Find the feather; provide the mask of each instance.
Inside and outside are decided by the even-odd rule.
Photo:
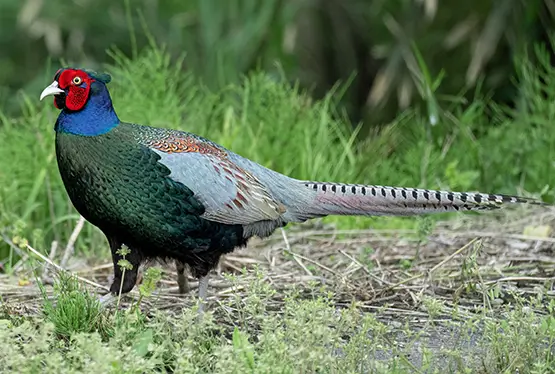
[[[332,214],[341,215],[393,215],[404,216],[429,213],[436,213],[450,211],[471,211],[496,209],[505,204],[525,203],[532,204],[544,204],[534,199],[515,196],[474,192],[457,192],[412,188],[371,185],[345,184],[302,181],[302,187],[317,192],[312,204],[308,204],[303,212],[305,218]]]
[[[449,211],[494,209],[503,204],[523,203],[544,204],[536,200],[514,196],[465,192],[453,192],[397,187],[302,181],[288,177],[238,155],[208,140],[187,132],[143,126],[121,122],[116,114],[106,85],[110,80],[109,76],[76,69],[62,69],[56,75],[55,80],[41,95],[57,94],[56,105],[61,111],[56,123],[56,154],[61,176],[71,201],[82,216],[103,231],[109,242],[114,264],[114,280],[110,289],[112,293],[128,292],[134,287],[139,265],[150,258],[169,258],[177,261],[179,282],[185,282],[183,272],[186,267],[206,285],[206,274],[217,265],[220,256],[246,244],[251,236],[265,237],[286,224],[329,215],[408,215]],[[121,287],[123,275],[117,261],[122,259],[117,250],[124,244],[130,249],[126,258],[134,267],[125,274],[125,281]],[[88,89],[87,82],[91,85],[89,94],[79,96],[83,106],[76,109],[70,91]]]
[[[171,171],[170,178],[183,184],[193,191],[196,198],[204,205],[206,210],[202,217],[212,221],[229,224],[241,224],[245,225],[259,221],[270,220],[276,220],[285,210],[284,206],[274,199],[264,185],[255,177],[247,171],[239,167],[228,159],[209,154],[193,153],[174,153],[170,154],[155,150],[161,157],[160,162]]]

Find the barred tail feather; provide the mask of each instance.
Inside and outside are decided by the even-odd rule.
[[[304,182],[304,187],[316,191],[315,201],[307,209],[306,215],[300,213],[305,218],[328,215],[398,215],[402,216],[437,212],[456,211],[490,210],[498,208],[504,204],[516,204],[523,203],[541,205],[546,205],[538,200],[523,197],[506,195],[468,192],[456,192],[410,188],[369,185],[346,184],[317,182]]]

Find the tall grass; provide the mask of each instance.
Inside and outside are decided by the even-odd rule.
[[[107,68],[113,76],[113,83],[109,85],[117,114],[124,121],[186,130],[209,138],[264,165],[293,176],[314,179],[332,179],[355,180],[364,160],[354,146],[355,135],[347,122],[335,119],[333,94],[320,101],[313,103],[308,95],[284,82],[276,80],[261,72],[245,77],[241,84],[227,86],[218,92],[211,91],[190,74],[183,74],[181,68],[183,61],[171,62],[170,56],[159,48],[148,49],[133,61],[118,52],[111,52],[115,63]],[[21,95],[25,114],[20,118],[1,117],[0,141],[0,227],[8,236],[21,235],[31,240],[39,248],[49,247],[52,240],[66,240],[78,215],[69,202],[58,174],[54,150],[54,125],[57,113],[50,102],[38,103],[38,98]],[[101,233],[88,225],[78,244],[78,250],[94,251],[105,245]]]
[[[518,111],[492,104],[485,99],[463,106],[456,102],[443,110],[435,126],[430,127],[428,112],[421,114],[418,110],[406,111],[380,132],[363,141],[357,141],[357,132],[335,105],[342,91],[340,86],[321,100],[314,100],[296,86],[260,71],[244,77],[240,83],[228,85],[220,90],[208,89],[194,74],[183,74],[182,65],[187,62],[186,57],[175,61],[162,49],[151,46],[131,60],[119,51],[111,52],[113,63],[105,68],[114,76],[110,88],[116,111],[123,121],[188,130],[211,139],[242,155],[285,174],[304,179],[322,180],[510,193],[526,191],[537,192],[555,183],[552,163],[555,135],[550,129],[555,110],[555,91],[549,83],[555,79],[555,70],[547,63],[549,55],[545,48],[538,48],[534,57],[539,63],[525,59],[519,65],[518,87],[521,95]],[[26,238],[39,248],[48,248],[52,240],[66,241],[78,216],[68,200],[57,171],[54,149],[54,124],[58,113],[49,102],[39,104],[37,96],[20,96],[24,115],[15,119],[0,114],[0,228],[7,237],[18,235]],[[88,225],[77,243],[77,250],[84,254],[107,253],[102,233]],[[407,221],[334,218],[342,226],[363,226],[401,223],[406,226]],[[2,245],[0,259],[11,253],[8,245]],[[485,131],[483,124],[490,121],[496,125]]]

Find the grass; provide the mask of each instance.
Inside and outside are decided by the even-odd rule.
[[[156,290],[154,284],[161,274],[147,272],[142,287],[121,300],[121,310],[101,310],[93,294],[73,277],[59,274],[54,286],[38,287],[44,278],[29,246],[42,253],[68,242],[78,217],[67,198],[55,166],[53,125],[57,114],[51,105],[37,104],[35,99],[22,94],[23,117],[0,116],[0,229],[1,296],[0,339],[6,343],[0,354],[0,368],[21,372],[244,372],[369,372],[390,373],[425,372],[541,373],[554,371],[553,346],[555,335],[551,241],[548,230],[534,230],[554,223],[549,211],[517,211],[517,216],[489,215],[490,223],[477,229],[478,216],[470,215],[447,224],[437,220],[446,216],[412,220],[403,219],[331,218],[287,229],[284,242],[280,232],[263,244],[252,242],[250,250],[228,256],[222,264],[223,273],[211,287],[211,311],[201,324],[196,322],[195,302],[172,295],[173,271],[165,268]],[[522,97],[517,108],[501,107],[483,100],[436,110],[439,122],[430,128],[429,113],[404,112],[378,135],[363,139],[335,104],[342,91],[342,86],[316,102],[301,90],[263,72],[252,73],[241,82],[218,91],[208,89],[192,75],[183,74],[180,67],[186,60],[172,61],[162,49],[151,47],[132,60],[117,52],[110,53],[115,63],[107,68],[113,76],[111,91],[119,117],[126,121],[188,130],[209,138],[268,167],[298,178],[513,193],[532,191],[550,200],[555,136],[550,128],[555,106],[555,70],[547,62],[546,49],[537,48],[537,63],[522,61],[517,84]],[[107,285],[110,262],[104,236],[87,223],[75,243],[75,256],[64,266],[91,284]],[[481,134],[485,121],[494,121],[495,125]],[[548,235],[524,235],[528,229]],[[62,256],[51,252],[51,262]]]
[[[192,75],[184,74],[180,67],[187,59],[173,62],[163,50],[152,46],[132,60],[115,51],[111,52],[115,64],[106,68],[114,77],[110,87],[116,110],[123,120],[144,124],[183,129],[205,136],[268,167],[297,178],[377,184],[508,193],[544,192],[543,198],[551,200],[551,186],[555,184],[552,161],[555,138],[550,128],[555,102],[555,89],[549,83],[555,72],[547,63],[548,53],[538,47],[539,68],[530,62],[522,63],[519,87],[523,95],[518,112],[480,100],[465,106],[457,104],[441,111],[437,125],[429,129],[428,114],[421,115],[416,111],[406,111],[379,134],[362,139],[335,104],[341,95],[341,86],[317,102],[296,87],[261,72],[251,74],[239,84],[230,85],[219,91],[209,90]],[[24,116],[15,118],[0,116],[0,226],[7,237],[22,236],[39,248],[49,247],[52,241],[66,242],[78,217],[62,187],[55,160],[53,127],[57,113],[51,104],[37,102],[36,96],[20,95]],[[414,220],[332,217],[325,220],[341,227],[414,227]],[[89,257],[97,255],[105,245],[103,235],[87,224],[77,244],[77,252]],[[0,248],[0,258],[10,257],[3,267],[11,268],[18,258],[5,243]],[[497,123],[486,133],[478,135],[487,120]],[[52,77],[45,77],[45,86]]]
[[[526,215],[528,221],[553,223],[553,213],[525,210],[508,215],[498,215],[499,221],[469,219],[457,222],[441,222],[426,242],[421,242],[417,230],[400,234],[394,230],[344,231],[340,240],[336,229],[295,230],[286,234],[292,256],[283,256],[283,237],[278,234],[263,242],[256,242],[242,253],[226,257],[222,264],[223,275],[213,275],[210,288],[209,313],[198,323],[195,298],[175,296],[175,276],[171,268],[163,267],[163,276],[148,267],[143,284],[152,291],[151,280],[159,280],[155,293],[141,290],[122,299],[121,309],[100,309],[94,294],[71,276],[60,273],[54,287],[11,286],[2,278],[2,293],[7,299],[0,310],[0,339],[6,343],[0,354],[0,364],[6,371],[58,373],[85,371],[92,373],[205,373],[294,373],[298,372],[349,373],[367,372],[374,373],[549,373],[555,371],[555,301],[552,290],[554,272],[543,254],[551,248],[550,240],[521,236],[520,242],[508,244],[518,234],[519,218]],[[111,270],[103,267],[93,270],[87,267],[77,272],[104,283]],[[375,249],[368,260],[374,267],[369,278],[366,266],[356,259],[368,256],[367,245]],[[402,268],[399,259],[412,259],[416,246],[420,246],[420,259],[413,259],[410,267]],[[316,265],[307,273],[307,263]]]
[[[55,302],[47,297],[43,287],[43,295],[44,299],[43,310],[44,320],[53,323],[55,327],[54,331],[60,337],[69,338],[76,333],[90,333],[96,331],[103,333],[105,327],[99,301],[85,290],[82,285],[65,273],[59,273],[58,277],[54,286],[54,291],[56,295]]]

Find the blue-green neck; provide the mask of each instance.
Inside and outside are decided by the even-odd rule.
[[[95,136],[107,133],[119,124],[119,119],[114,110],[110,96],[106,87],[102,82],[94,82],[91,89],[89,98],[83,109],[76,111],[71,111],[65,108],[61,112],[56,122],[55,129],[56,132],[68,133],[85,136]]]

